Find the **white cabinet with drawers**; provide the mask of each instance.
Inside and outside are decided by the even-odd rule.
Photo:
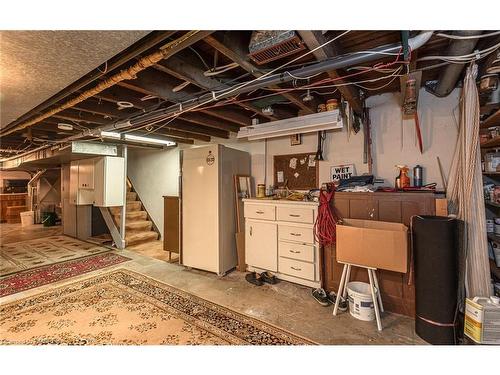
[[[282,200],[272,200],[244,199],[245,233],[245,254],[248,270],[257,272],[270,271],[281,279],[312,287],[320,287],[319,260],[319,247],[314,237],[314,224],[317,214],[318,204],[314,202],[298,202]]]

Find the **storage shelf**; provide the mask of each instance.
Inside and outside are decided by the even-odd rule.
[[[487,233],[488,239],[494,241],[496,241],[500,243],[500,235],[498,235],[494,233]]]
[[[489,148],[500,147],[500,136],[498,137],[496,137],[481,144],[480,145],[481,148]]]
[[[500,176],[500,172],[483,172],[482,171],[483,175],[490,176]]]
[[[499,108],[496,112],[491,115],[485,120],[481,123],[480,127],[483,129],[496,126],[500,126],[500,110]]]
[[[489,201],[485,201],[485,204],[489,206],[500,208],[500,204]]]

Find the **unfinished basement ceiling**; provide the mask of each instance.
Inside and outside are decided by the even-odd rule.
[[[90,71],[96,68],[146,35],[150,31],[2,31],[0,37],[0,126],[3,127],[52,96]]]

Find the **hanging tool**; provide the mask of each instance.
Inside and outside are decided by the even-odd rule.
[[[423,144],[422,139],[420,126],[419,121],[418,113],[419,112],[415,111],[414,116],[415,123],[415,127],[418,144],[420,151],[421,155],[423,152]]]
[[[315,156],[315,160],[319,161],[323,161],[324,160],[323,153],[323,145],[324,141],[326,138],[326,132],[324,131],[319,131],[318,134],[318,138],[317,151]]]

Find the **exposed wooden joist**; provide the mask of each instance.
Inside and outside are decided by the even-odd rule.
[[[86,112],[91,113],[102,116],[106,116],[110,118],[120,118],[127,117],[133,113],[128,109],[119,110],[117,106],[110,103],[106,101],[99,102],[95,100],[88,100],[80,103],[78,105],[73,107],[73,109]]]
[[[157,70],[165,72],[179,79],[187,82],[205,90],[220,90],[229,88],[230,87],[212,78],[204,75],[202,67],[190,61],[184,56],[173,56],[172,58],[165,60],[154,66]],[[235,103],[236,105],[270,120],[277,120],[282,118],[270,115],[264,115],[260,109],[251,104],[251,102],[244,103]],[[237,121],[226,119],[229,121],[233,121],[245,127],[250,121],[248,118],[244,125],[242,118]]]
[[[244,115],[223,107],[219,108],[212,108],[204,110],[202,112],[212,116],[225,120],[236,123],[241,126],[247,126],[251,124],[250,118]]]
[[[65,110],[51,116],[54,118],[58,118],[64,120],[80,122],[84,122],[92,124],[103,125],[107,124],[110,121],[105,119],[101,116],[92,115],[92,114],[75,110]]]
[[[157,133],[163,135],[176,137],[183,138],[190,138],[196,140],[207,142],[210,142],[211,138],[210,136],[188,132],[182,131],[179,130],[166,127],[158,130]]]
[[[225,130],[217,129],[204,126],[200,125],[196,123],[196,124],[177,118],[177,119],[165,126],[171,129],[176,129],[198,134],[211,136],[221,138],[225,138],[225,139],[229,138],[229,131]]]
[[[134,105],[134,108],[141,109],[141,110],[147,108],[148,102],[141,101],[140,98],[135,95],[134,96],[135,92],[131,92],[131,91],[121,87],[117,85],[109,88],[102,92],[93,96],[96,98],[108,101],[108,102],[115,103],[122,101],[128,102]]]
[[[204,41],[223,54],[231,60],[235,62],[245,70],[250,73],[255,77],[260,77],[263,73],[252,64],[247,56],[247,50],[243,46],[241,40],[236,32],[227,32],[223,35],[213,34],[205,38]],[[315,110],[305,104],[299,95],[290,92],[281,94],[281,95],[307,113],[315,113]],[[276,86],[271,86],[274,88],[279,88]]]
[[[363,107],[360,97],[359,90],[353,86],[349,85],[350,86],[339,86],[338,88],[342,95],[349,103],[353,109],[357,114],[362,115]],[[308,48],[312,50],[327,42],[327,41],[320,31],[300,30],[298,32],[301,37]],[[333,42],[313,52],[314,55],[319,62],[336,56],[340,54],[337,46]],[[337,79],[341,76],[334,70],[328,72],[329,76],[334,79]],[[347,82],[341,78],[340,79],[334,82],[340,84]]]
[[[235,132],[239,131],[239,126],[233,124],[223,120],[213,118],[207,115],[201,113],[195,112],[191,112],[189,113],[185,113],[179,117],[190,122],[202,125],[207,127]]]
[[[118,83],[119,86],[125,87],[147,95],[155,95],[167,101],[176,102],[180,102],[190,96],[184,92],[174,92],[173,89],[176,85],[168,76],[155,70],[146,70],[139,73],[136,79]]]

